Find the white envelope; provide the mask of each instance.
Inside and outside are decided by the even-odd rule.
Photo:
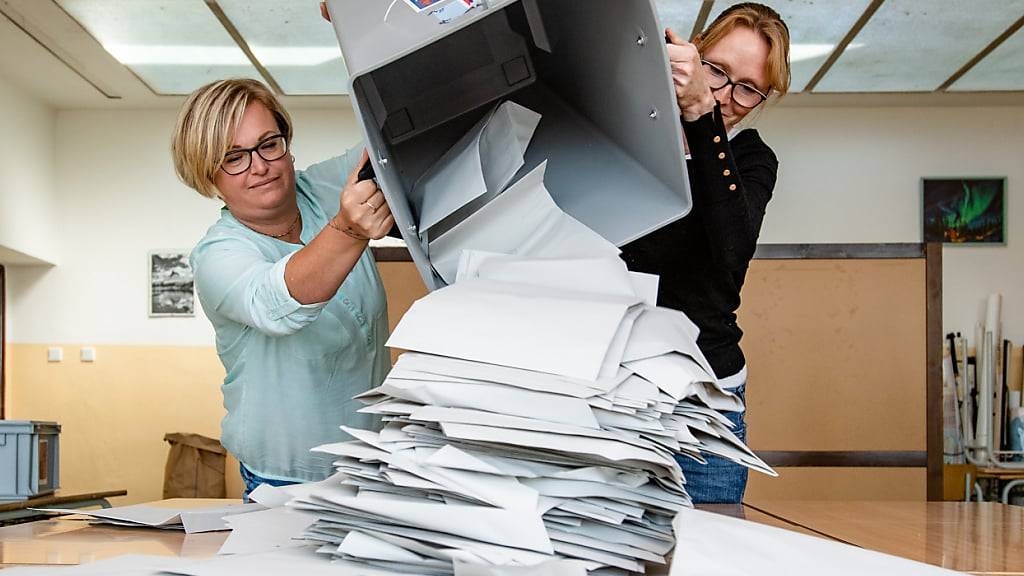
[[[498,194],[509,182],[523,164],[523,155],[542,116],[509,100],[496,107],[486,115],[427,171],[419,178],[414,187],[414,194],[422,199],[419,222],[421,230],[428,230],[459,209],[482,196]]]
[[[673,522],[677,543],[669,576],[703,576],[709,574],[720,576],[747,576],[753,574],[768,576],[818,576],[825,573],[834,576],[854,576],[896,574],[903,576],[933,576],[952,575],[961,573],[820,538],[719,514],[693,509],[681,510]],[[737,546],[741,546],[741,552],[737,554]]]
[[[582,398],[589,398],[608,391],[618,385],[633,373],[622,367],[614,378],[593,381],[534,371],[426,354],[407,352],[400,356],[392,370],[390,375],[407,379],[421,379],[434,380],[438,374],[449,378],[453,375],[479,382],[493,382],[533,390]]]
[[[283,574],[300,574],[304,576],[338,576],[343,573],[344,568],[323,555],[315,553],[318,545],[311,546],[307,545],[300,547],[258,553],[230,555],[201,560],[181,566],[175,566],[169,573],[191,576],[279,576]],[[378,570],[360,566],[359,574],[363,576],[394,576],[393,572]]]
[[[533,510],[524,512],[480,506],[454,506],[421,502],[411,502],[397,503],[375,498],[337,496],[328,494],[322,497],[330,503],[417,527],[532,551],[550,554],[553,550],[542,523]]]
[[[583,427],[598,428],[598,424],[592,410],[585,400],[559,395],[520,389],[498,384],[477,384],[433,382],[428,384],[422,381],[397,379],[389,377],[379,389],[390,396],[429,405],[482,410],[570,424]]]
[[[562,211],[555,203],[543,183],[546,161],[510,186],[507,190],[439,237],[430,239],[428,254],[435,269],[448,285],[456,281],[462,251],[475,250],[541,258],[614,257],[620,253],[619,249],[592,230]]]
[[[485,442],[502,443],[554,451],[561,450],[589,455],[597,458],[624,463],[633,463],[658,473],[678,474],[678,469],[671,457],[659,451],[626,444],[619,441],[554,434],[534,431],[503,429],[477,425],[453,423],[442,423],[442,428],[448,437]]]
[[[454,562],[454,576],[587,576],[587,568],[589,563],[578,560],[552,560],[537,565],[529,566],[491,566],[461,562]]]
[[[359,531],[352,531],[347,534],[336,551],[355,557],[396,562],[414,561],[422,561],[423,557],[399,546]]]
[[[481,279],[503,282],[524,283],[572,292],[589,292],[627,297],[644,297],[636,291],[634,281],[623,260],[617,256],[609,256],[601,258],[542,258],[477,251],[464,251],[463,261],[466,269],[460,266],[458,280]]]
[[[563,375],[592,381],[597,380],[613,340],[628,310],[640,301],[637,297],[610,296],[556,291],[523,284],[502,283],[484,280],[472,280],[455,284],[435,291],[414,303],[404,316],[387,342],[388,346],[485,363]]]
[[[262,552],[279,548],[304,546],[305,542],[298,539],[306,529],[316,521],[315,517],[306,513],[283,507],[231,516],[228,521],[232,531],[217,553],[223,555]]]
[[[666,308],[647,306],[636,322],[628,345],[623,355],[623,362],[650,358],[672,352],[677,352],[690,357],[710,375],[715,376],[714,371],[696,344],[699,333],[698,327],[682,312]]]

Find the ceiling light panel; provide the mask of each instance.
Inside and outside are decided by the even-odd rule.
[[[949,88],[950,91],[1017,91],[1024,90],[1024,28],[1012,35],[972,68]]]
[[[870,0],[760,0],[778,12],[790,30],[791,92],[801,92],[870,4]],[[716,0],[708,23],[724,10],[736,2]],[[854,43],[845,50],[858,50],[861,46]]]
[[[342,60],[339,45],[332,25],[322,18],[316,2],[282,2],[278,0],[217,0],[230,21],[236,27],[256,58],[277,82],[285,93],[290,95],[341,94],[347,93],[348,74]]]
[[[1024,0],[886,0],[853,41],[857,48],[848,48],[816,87],[814,92],[898,92],[933,91],[1004,31],[1024,13]]]
[[[57,0],[58,4],[83,25],[115,59],[125,65],[159,94],[186,94],[209,82],[228,77],[262,78],[258,72],[203,1],[161,0]]]

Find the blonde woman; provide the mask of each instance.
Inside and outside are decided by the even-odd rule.
[[[367,240],[384,236],[394,222],[381,192],[371,180],[357,181],[356,174],[366,155],[355,150],[298,172],[289,151],[293,134],[290,116],[267,87],[248,78],[213,82],[193,92],[182,107],[173,135],[172,154],[180,180],[204,196],[225,202],[220,217],[192,251],[191,259],[200,302],[216,332],[216,349],[227,374],[222,387],[227,414],[222,422],[222,443],[240,461],[247,494],[260,483],[280,484],[325,479],[332,471],[330,457],[308,451],[316,445],[348,439],[338,425],[374,428],[372,417],[355,413],[359,406],[351,397],[381,383],[391,363],[383,345],[387,337],[386,300]]]
[[[682,311],[701,328],[697,343],[714,370],[721,385],[744,397],[747,374],[736,316],[747,267],[753,255],[765,211],[775,184],[779,161],[754,129],[738,130],[739,123],[774,94],[783,95],[789,90],[789,30],[773,9],[756,3],[740,3],[727,9],[690,43],[667,31],[669,56],[689,154],[687,165],[693,196],[693,209],[687,217],[630,244],[623,248],[623,258],[631,269],[661,276],[658,304]],[[741,502],[746,484],[746,468],[717,457],[709,457],[705,466],[686,457],[677,456],[687,480],[686,488],[696,503]],[[745,440],[746,432],[743,413],[728,413],[738,436]]]

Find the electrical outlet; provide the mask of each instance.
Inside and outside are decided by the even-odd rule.
[[[47,350],[47,358],[48,362],[62,362],[63,358],[63,349],[60,347],[49,347]]]
[[[82,347],[80,350],[80,362],[96,362],[96,349],[93,347]]]

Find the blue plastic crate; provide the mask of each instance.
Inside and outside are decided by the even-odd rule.
[[[0,420],[0,501],[18,501],[50,493],[59,488],[59,443],[60,425],[54,422],[19,420]]]

